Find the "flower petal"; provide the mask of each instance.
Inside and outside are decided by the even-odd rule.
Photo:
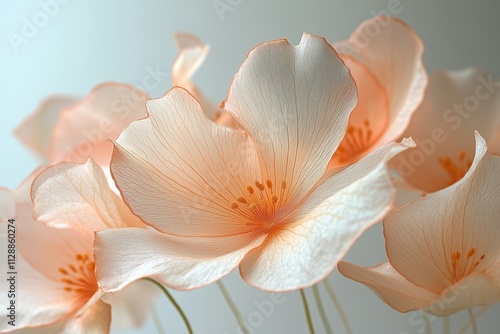
[[[264,236],[251,233],[242,235],[214,238],[192,238],[179,237],[163,234],[156,231],[132,228],[124,229],[110,229],[96,233],[95,241],[96,273],[100,288],[106,292],[113,292],[138,279],[146,277],[150,277],[167,286],[177,289],[191,289],[203,286],[213,282],[226,275],[236,267],[247,252],[262,243]]]
[[[22,121],[22,122],[14,131],[14,136],[18,138],[22,143],[40,158],[46,162],[50,161],[50,155],[51,135],[55,124],[60,114],[61,110],[75,104],[78,100],[77,98],[68,96],[51,96],[44,100],[40,104],[34,112]]]
[[[414,284],[438,294],[470,273],[488,269],[498,264],[500,249],[500,226],[497,219],[500,215],[500,207],[496,196],[500,187],[500,178],[498,172],[500,168],[500,158],[487,154],[485,141],[476,132],[476,154],[473,164],[463,179],[449,187],[416,200],[405,207],[390,213],[383,222],[388,258],[393,267]]]
[[[245,233],[251,230],[237,210],[231,208],[237,197],[247,191],[245,187],[260,179],[260,172],[254,146],[243,131],[229,129],[216,124],[205,117],[195,99],[182,88],[175,87],[162,98],[148,101],[149,117],[134,123],[121,135],[113,153],[111,169],[114,178],[126,202],[135,213],[151,226],[165,233],[187,236],[221,236]]]
[[[480,274],[474,274],[443,292],[440,297],[435,300],[426,310],[428,312],[440,316],[447,316],[467,308],[471,308],[477,306],[488,306],[497,302],[500,300],[500,286],[494,278],[488,275]]]
[[[80,316],[71,318],[64,326],[64,333],[87,334],[105,334],[109,333],[111,320],[111,306],[99,300],[98,300]]]
[[[53,131],[50,154],[51,161],[57,162],[65,160],[75,162],[85,162],[90,155],[99,164],[106,165],[109,161],[111,154],[112,144],[106,141],[110,139],[115,140],[127,125],[133,121],[146,116],[144,105],[145,101],[148,97],[147,94],[130,85],[113,83],[105,83],[97,86],[79,103],[62,111]]]
[[[268,177],[274,184],[279,184],[284,180],[289,184],[287,197],[296,198],[302,197],[323,175],[328,163],[345,133],[349,115],[357,101],[355,84],[349,72],[332,47],[322,38],[308,34],[304,34],[298,46],[292,46],[285,40],[279,40],[259,45],[252,50],[234,78],[224,107],[234,118],[239,125],[247,131],[257,146],[264,177]]]
[[[121,290],[114,293],[107,294],[103,296],[102,300],[111,305],[112,316],[111,331],[124,329],[137,328],[143,325],[146,321],[155,302],[155,297],[157,297],[159,293],[158,288],[149,282],[143,281],[137,281],[128,285]]]
[[[209,99],[205,97],[203,93],[199,89],[192,81],[192,77],[201,65],[208,54],[209,46],[203,43],[194,35],[187,33],[174,33],[174,39],[178,47],[179,51],[178,55],[175,60],[172,67],[172,85],[181,87],[187,90],[197,99],[208,118],[215,121],[220,116],[221,112],[220,108]]]
[[[491,74],[475,68],[470,68],[459,71],[438,71],[432,75],[426,91],[424,100],[413,116],[410,124],[404,135],[413,137],[418,146],[394,159],[394,164],[398,169],[399,173],[415,188],[428,192],[437,191],[455,182],[462,177],[468,169],[474,155],[475,148],[473,131],[479,131],[491,148],[500,147],[495,141],[494,136],[500,132],[500,91],[493,80]],[[443,163],[443,158],[448,158],[451,162]],[[492,153],[500,153],[495,149]]]
[[[140,227],[145,225],[137,217],[133,215],[125,205],[109,187],[105,176],[100,167],[90,159],[85,164],[78,164],[65,162],[54,165],[44,170],[35,180],[32,187],[32,198],[34,205],[33,214],[35,219],[53,227],[69,227],[88,230],[91,234],[95,231],[110,227],[120,227],[133,226]]]
[[[292,290],[312,285],[323,279],[331,272],[361,234],[369,227],[380,221],[390,209],[395,196],[395,189],[386,166],[382,164],[377,167],[370,173],[362,178],[357,180],[325,200],[300,221],[288,224],[279,229],[274,230],[262,246],[249,253],[242,262],[240,269],[242,277],[251,285],[264,290],[277,291]]]
[[[367,66],[386,90],[389,98],[389,126],[379,141],[382,145],[399,137],[407,126],[413,113],[423,98],[424,90],[427,83],[427,76],[426,71],[422,63],[423,43],[415,32],[400,19],[384,16],[378,16],[362,23],[351,36],[347,42],[334,43],[334,46],[341,55],[348,54]]]
[[[339,272],[348,278],[364,284],[368,287],[390,306],[400,312],[406,312],[423,308],[429,306],[439,296],[429,291],[415,285],[398,273],[388,262],[369,268],[361,267],[351,263],[345,262],[340,262],[338,266]]]

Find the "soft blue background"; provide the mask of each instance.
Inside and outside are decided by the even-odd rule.
[[[40,100],[53,93],[66,93],[83,97],[96,83],[109,80],[140,85],[149,68],[159,68],[167,73],[176,53],[171,36],[174,31],[188,31],[196,34],[212,47],[208,58],[196,77],[196,81],[206,94],[217,101],[223,100],[231,79],[250,48],[261,42],[284,37],[297,44],[303,31],[325,36],[330,41],[346,38],[360,22],[387,8],[390,1],[264,0],[220,0],[235,4],[220,20],[212,0],[172,1],[96,1],[70,0],[24,45],[15,53],[8,40],[8,33],[20,33],[24,18],[29,20],[42,9],[38,0],[4,1],[0,6],[0,99],[1,103],[0,130],[0,185],[14,188],[36,165],[36,160],[11,135],[13,128],[36,107]],[[426,45],[424,61],[429,73],[439,68],[458,69],[473,65],[481,66],[500,78],[499,10],[498,1],[439,1],[401,0],[399,16],[415,29]],[[400,314],[390,309],[365,288],[334,273],[331,278],[350,319],[355,333],[419,333],[420,327],[412,325],[409,314]],[[197,333],[235,333],[236,324],[214,285],[197,291],[175,293],[188,314]],[[286,294],[286,303],[276,306],[275,310],[254,333],[306,333],[306,327],[298,293]],[[385,259],[380,225],[369,231],[354,247],[347,259],[365,265],[373,265]],[[245,318],[256,310],[254,302],[269,299],[269,295],[246,286],[234,272],[226,281]],[[161,298],[159,306],[167,333],[183,333],[182,324],[173,309]],[[479,322],[480,333],[497,333],[500,326],[499,309],[497,305],[485,313]],[[170,78],[166,77],[150,94],[159,97],[169,88]],[[335,333],[343,333],[339,319],[327,302]],[[452,317],[452,324],[457,328],[467,318],[465,313]],[[155,332],[149,319],[146,327],[138,332],[146,333]],[[441,331],[441,322],[438,318],[433,324],[435,334]],[[323,332],[313,306],[318,333]]]

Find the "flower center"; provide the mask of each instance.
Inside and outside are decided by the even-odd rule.
[[[88,254],[76,254],[74,263],[70,263],[65,267],[59,267],[58,269],[62,277],[60,281],[64,283],[64,291],[71,293],[83,298],[89,299],[96,292],[98,288],[94,272],[95,267],[95,263],[89,259]]]
[[[465,257],[461,255],[463,254],[459,251],[451,252],[451,264],[453,284],[457,282],[471,274],[479,265],[485,258],[485,254],[478,256],[475,248],[470,248]]]
[[[448,174],[449,178],[447,185],[451,185],[461,179],[466,173],[469,169],[472,164],[472,160],[466,158],[466,154],[464,150],[461,150],[458,155],[458,161],[457,163],[448,156],[438,158],[438,161],[441,166],[446,172]]]
[[[275,187],[271,180],[267,179],[264,183],[255,180],[254,186],[248,185],[246,187],[246,191],[235,199],[229,206],[247,221],[247,226],[263,227],[267,229],[272,227],[279,218],[277,214],[279,210],[285,202],[284,197],[287,184],[286,180],[282,180],[279,186]]]
[[[373,132],[370,121],[367,119],[365,119],[360,126],[353,125],[349,124],[347,131],[343,140],[339,146],[335,154],[338,160],[338,162],[342,164],[350,161],[357,156],[365,151],[371,146],[373,139]]]

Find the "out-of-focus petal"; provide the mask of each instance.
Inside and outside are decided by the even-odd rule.
[[[379,296],[383,300],[393,308],[400,312],[406,312],[426,307],[430,305],[439,296],[429,291],[415,285],[409,281],[395,270],[388,262],[369,268],[361,267],[351,263],[345,262],[340,262],[338,268],[340,273],[350,279],[364,284]]]
[[[226,275],[236,267],[247,252],[261,244],[265,236],[252,233],[232,236],[212,238],[178,237],[160,233],[153,230],[127,228],[125,229],[109,229],[97,233],[95,241],[96,273],[100,287],[106,292],[113,292],[138,279],[146,277],[150,277],[167,286],[178,289],[191,289],[203,286],[213,282]]]
[[[380,139],[381,144],[397,139],[408,125],[411,116],[423,98],[424,90],[427,83],[427,74],[422,62],[422,57],[424,46],[417,34],[401,20],[393,17],[379,16],[362,23],[351,36],[348,41],[333,44],[340,54],[348,54],[367,66],[386,90],[389,101],[389,117],[388,128]]]
[[[231,207],[238,197],[247,192],[246,186],[254,184],[255,180],[260,180],[260,175],[257,156],[253,145],[245,133],[218,125],[206,118],[195,99],[183,89],[175,87],[162,98],[148,101],[149,117],[132,124],[120,137],[113,153],[111,170],[118,187],[122,193],[125,201],[137,215],[150,225],[165,233],[187,236],[221,236],[245,233],[251,230],[239,212]]]
[[[44,170],[35,180],[32,187],[32,198],[34,205],[33,214],[36,220],[54,227],[69,227],[82,229],[91,232],[110,227],[117,227],[134,226],[139,227],[144,226],[137,217],[133,215],[125,205],[109,187],[105,176],[100,167],[90,159],[85,164],[78,164],[65,162],[54,165]]]
[[[14,131],[14,135],[27,147],[35,154],[45,162],[50,162],[50,154],[51,136],[53,128],[60,114],[61,110],[77,103],[78,99],[74,97],[66,96],[51,96],[42,101],[35,111],[25,119],[23,121]]]
[[[427,192],[437,191],[455,182],[465,175],[474,156],[474,131],[479,131],[490,147],[490,141],[492,153],[500,153],[500,144],[496,142],[500,135],[500,91],[497,86],[487,82],[493,82],[491,74],[477,68],[469,68],[459,71],[438,71],[432,75],[422,103],[413,116],[411,122],[404,135],[413,137],[418,146],[396,157],[393,162],[402,176],[415,188]]]
[[[330,159],[345,134],[349,116],[357,101],[355,84],[347,68],[333,49],[324,39],[305,33],[298,46],[292,46],[285,40],[278,40],[256,46],[248,55],[232,82],[224,107],[234,118],[237,123],[248,132],[258,148],[259,157],[264,174],[275,184],[279,184],[284,180],[292,186],[286,188],[286,197],[295,198],[302,197],[323,175]]]
[[[54,127],[51,140],[50,157],[51,161],[61,161],[84,162],[90,157],[103,166],[109,162],[113,145],[107,140],[116,140],[119,135],[132,121],[145,117],[146,113],[144,103],[148,97],[146,93],[130,85],[114,83],[105,83],[97,86],[79,103],[62,111]]]
[[[292,290],[312,285],[325,278],[335,267],[344,256],[357,239],[367,228],[380,221],[390,209],[395,195],[395,189],[385,164],[381,164],[367,175],[344,188],[318,205],[302,220],[288,224],[272,232],[262,246],[252,251],[243,261],[240,267],[242,277],[250,284],[262,289],[275,291]]]

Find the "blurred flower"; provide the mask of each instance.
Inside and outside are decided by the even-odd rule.
[[[413,137],[418,146],[405,152],[392,161],[409,186],[421,192],[432,192],[445,188],[462,178],[470,167],[474,154],[474,131],[478,131],[486,140],[490,152],[494,154],[500,154],[500,89],[500,83],[494,81],[491,74],[477,68],[469,68],[459,71],[445,71],[441,70],[432,75],[426,91],[424,100],[413,116],[411,122],[404,135]]]
[[[363,22],[347,41],[332,43],[350,71],[355,81],[358,92],[358,104],[351,114],[346,135],[332,159],[330,168],[355,162],[371,151],[399,138],[422,99],[427,81],[426,71],[422,63],[423,43],[414,31],[401,20],[391,17],[378,16]]]
[[[96,86],[86,97],[79,101],[75,98],[63,96],[53,96],[42,102],[35,112],[25,119],[14,131],[15,136],[46,163],[55,163],[61,161],[84,162],[90,157],[103,166],[108,165],[111,154],[112,145],[108,140],[117,138],[121,132],[130,122],[146,116],[144,105],[148,97],[146,93],[130,85],[107,82]]]
[[[192,81],[192,77],[204,61],[209,51],[209,46],[200,41],[196,36],[188,33],[178,33],[180,32],[174,34],[174,39],[178,47],[179,52],[172,66],[171,72],[172,74],[172,85],[181,87],[187,90],[197,99],[208,118],[214,121],[218,119],[222,112],[218,106],[209,99],[205,97],[196,85]]]
[[[339,263],[339,271],[347,277],[367,285],[392,307],[401,312],[405,312],[422,308],[427,311],[436,315],[445,316],[469,307],[492,304],[500,300],[500,236],[498,192],[500,188],[500,157],[489,155],[484,139],[476,132],[476,154],[470,169],[463,178],[449,187],[416,200],[403,208],[389,213],[383,223],[387,254],[390,261],[371,268],[365,268],[345,262]]]
[[[131,124],[120,137],[114,151],[111,166],[113,176],[126,202],[134,212],[158,231],[139,229],[118,229],[99,232],[96,236],[97,273],[101,278],[101,287],[106,291],[115,291],[132,280],[148,276],[173,288],[188,289],[203,286],[221,278],[240,264],[241,275],[250,284],[265,290],[291,290],[314,284],[329,274],[361,233],[382,218],[390,209],[395,191],[385,165],[386,160],[403,150],[405,145],[391,143],[374,152],[355,164],[344,169],[326,172],[327,165],[344,135],[350,113],[356,104],[356,89],[349,72],[330,45],[322,38],[304,34],[298,46],[292,46],[284,39],[259,45],[251,51],[233,80],[224,108],[244,130],[227,128],[210,121],[203,113],[198,103],[182,88],[173,88],[163,98],[147,101],[149,117]]]
[[[17,243],[20,256],[17,257],[17,299],[23,310],[18,312],[15,328],[7,324],[8,318],[4,317],[0,320],[0,331],[7,332],[13,328],[35,333],[108,333],[111,319],[113,319],[113,327],[140,326],[146,319],[153,294],[152,286],[138,286],[146,282],[137,282],[114,294],[106,295],[98,288],[98,279],[95,274],[95,263],[93,253],[94,231],[112,227],[145,227],[107,186],[106,179],[100,168],[90,160],[84,164],[63,163],[47,168],[36,177],[39,171],[34,172],[16,191],[0,188],[0,197],[9,200],[2,203],[2,212],[9,212],[11,218],[15,218]],[[35,177],[32,188],[33,208],[29,195],[31,182]],[[137,307],[138,300],[142,302],[142,308]]]

